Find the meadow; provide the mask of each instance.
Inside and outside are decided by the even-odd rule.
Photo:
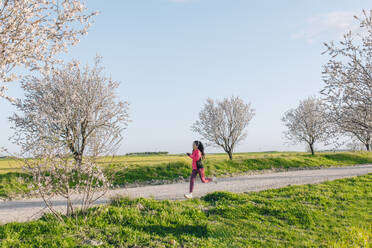
[[[355,152],[319,153],[314,156],[305,153],[291,152],[265,152],[260,153],[236,153],[231,162],[226,154],[207,154],[204,164],[207,176],[226,177],[242,174],[257,173],[274,170],[279,171],[283,170],[315,168],[335,166],[340,166],[372,163],[372,153],[368,152]],[[157,155],[137,156],[130,156],[101,157],[98,162],[103,167],[105,172],[110,178],[115,187],[123,187],[144,184],[161,184],[187,180],[190,174],[191,168],[191,159],[184,155]],[[29,193],[28,185],[31,179],[28,175],[22,172],[21,168],[22,164],[14,159],[0,159],[0,199],[12,199]]]
[[[372,247],[372,174],[311,185],[292,186],[259,192],[238,194],[225,192],[215,192],[198,199],[182,201],[158,201],[151,199],[134,199],[122,198],[114,199],[110,205],[91,208],[87,217],[80,214],[65,219],[60,223],[48,214],[39,220],[25,223],[12,223],[0,226],[0,239],[1,247],[146,247]]]
[[[102,157],[97,161],[101,164],[105,166],[105,165],[116,164],[125,167],[125,166],[142,165],[155,165],[178,162],[182,162],[189,163],[190,159],[184,154],[166,155],[160,154],[162,155],[126,155],[110,157]],[[306,153],[296,152],[253,152],[249,153],[234,153],[234,160],[253,159],[259,158],[278,157],[288,157],[300,155],[306,155]],[[9,158],[0,158],[0,174],[3,174],[9,172],[21,171],[22,162],[15,159]],[[218,154],[207,154],[207,161],[219,161],[228,159],[228,156],[224,153],[220,153]]]

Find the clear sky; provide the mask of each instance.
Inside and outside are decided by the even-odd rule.
[[[103,62],[107,72],[116,80],[122,83],[118,93],[121,99],[130,101],[130,117],[132,121],[124,134],[124,139],[119,154],[130,152],[153,151],[168,151],[172,153],[186,152],[190,150],[192,141],[201,138],[190,129],[207,98],[220,99],[234,95],[252,104],[257,113],[248,128],[248,138],[235,150],[241,152],[279,150],[304,150],[304,145],[288,146],[283,136],[284,128],[280,120],[286,110],[296,107],[300,100],[312,95],[317,95],[322,88],[321,69],[329,57],[320,54],[324,51],[323,41],[338,40],[346,30],[357,28],[353,15],[361,15],[363,9],[368,10],[372,8],[371,0],[282,0],[112,0],[108,1],[88,0],[88,9],[100,11],[89,33],[83,37],[78,45],[70,49],[67,59],[78,59],[85,63],[91,63],[96,53],[103,56]],[[6,146],[12,151],[17,151],[17,147],[11,144],[8,139],[12,132],[7,119],[15,109],[5,99],[0,99],[1,116],[0,121],[0,146]],[[8,92],[11,96],[22,97],[18,84],[14,83]],[[210,147],[206,152],[220,152],[222,150]]]

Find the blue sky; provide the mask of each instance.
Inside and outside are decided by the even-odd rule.
[[[220,99],[234,95],[242,98],[256,109],[256,115],[249,126],[247,138],[235,151],[304,150],[304,145],[288,146],[283,136],[284,128],[280,120],[285,111],[296,106],[300,100],[312,95],[317,95],[323,86],[321,78],[322,65],[326,63],[328,57],[320,54],[324,51],[323,41],[338,40],[347,29],[357,29],[357,24],[352,16],[361,14],[363,9],[370,10],[372,5],[370,1],[354,0],[303,1],[204,0],[140,0],[110,1],[88,0],[88,7],[92,10],[98,10],[102,13],[97,16],[88,35],[81,38],[81,42],[64,56],[67,60],[78,59],[85,63],[91,63],[96,53],[103,55],[103,62],[107,72],[116,80],[121,82],[118,94],[122,100],[127,100],[130,104],[131,123],[124,133],[123,143],[118,153],[165,150],[174,153],[190,151],[192,141],[201,137],[191,131],[190,127],[196,119],[207,98]],[[0,146],[6,146],[12,151],[17,151],[17,147],[11,144],[8,139],[12,132],[7,119],[15,109],[4,99],[0,99],[0,107],[2,114],[0,120]],[[18,84],[14,83],[8,92],[11,96],[22,97]],[[219,152],[222,150],[210,147],[207,152]]]

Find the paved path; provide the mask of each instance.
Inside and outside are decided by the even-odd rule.
[[[372,165],[357,165],[359,166],[341,167],[336,167],[312,170],[304,170],[283,172],[255,175],[234,177],[219,179],[217,184],[215,183],[202,184],[200,181],[196,183],[194,191],[194,197],[200,197],[208,193],[216,191],[244,192],[259,191],[268,189],[284,187],[290,185],[312,184],[342,178],[364,175],[372,172]],[[165,199],[176,200],[184,199],[183,195],[188,191],[188,183],[172,184],[113,190],[107,193],[105,197],[101,199],[97,204],[104,204],[108,202],[110,198],[117,195],[128,196],[133,198],[144,197],[153,197],[154,199],[163,200]],[[16,222],[21,222],[39,218],[42,214],[44,210],[44,204],[42,200],[38,198],[4,202],[0,202],[0,223]],[[53,204],[61,211],[65,211],[65,201],[60,198],[56,198]]]

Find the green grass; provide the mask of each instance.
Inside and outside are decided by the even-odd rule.
[[[190,164],[190,159],[184,154],[179,155],[157,155],[135,156],[127,156],[105,157],[101,157],[98,162],[103,166],[108,166],[114,164],[122,166],[120,167],[153,166],[166,165],[170,163],[183,163]],[[305,153],[297,152],[251,152],[247,153],[234,153],[234,161],[241,163],[245,160],[250,159],[261,159],[276,158],[280,157],[289,159],[290,158],[302,157],[303,156],[307,157],[312,156]],[[14,159],[4,158],[6,159],[0,159],[0,174],[11,172],[20,171],[22,166],[21,162]],[[225,152],[220,154],[207,154],[207,161],[214,163],[215,162],[222,162],[229,159]],[[372,159],[372,153],[365,153],[328,153],[331,154],[362,154],[362,157],[368,157]],[[320,153],[315,156],[322,155],[322,153]]]
[[[216,155],[208,155],[204,162],[207,176],[228,176],[256,171],[275,169],[282,169],[284,170],[292,168],[313,168],[361,164],[372,163],[372,153],[363,152],[365,153],[330,153],[318,154],[314,156],[302,153],[250,153],[236,154],[235,158],[231,162],[224,154]],[[183,157],[184,161],[176,161],[158,164],[138,164],[124,165],[120,163],[115,163],[105,166],[107,171],[116,171],[113,181],[114,185],[123,186],[129,183],[142,182],[153,180],[162,180],[173,181],[182,178],[188,178],[190,174],[191,160]],[[159,155],[154,157],[158,159]],[[138,161],[142,158],[141,156]]]
[[[13,223],[0,226],[1,247],[91,247],[93,243],[100,244],[100,247],[372,247],[372,174],[364,176],[311,185],[294,186],[254,193],[240,194],[217,192],[209,194],[202,198],[184,201],[158,201],[150,199],[117,199],[111,205],[98,207],[91,209],[87,219],[79,215],[74,218],[66,218],[64,223],[56,222],[51,216],[46,216],[40,220],[26,223]]]
[[[235,154],[234,160],[230,161],[226,154],[208,154],[204,162],[207,176],[213,176],[222,177],[259,171],[272,169],[285,170],[293,168],[298,169],[350,165],[372,163],[372,152],[340,153],[321,153],[314,156],[303,153],[286,153],[272,152],[270,153],[239,153]],[[148,156],[120,156],[112,158],[106,157],[100,158],[99,163],[103,166],[105,171],[110,177],[114,185],[121,187],[136,183],[145,184],[150,183],[168,183],[188,179],[191,171],[191,159],[183,155],[150,155]],[[0,162],[0,167],[7,168],[6,171],[10,168],[14,168],[13,172],[9,172],[0,176],[0,198],[13,198],[18,195],[27,194],[27,182],[19,181],[19,177],[24,178],[28,176],[22,173],[16,174],[14,172],[19,171],[20,164],[13,160],[8,159]]]
[[[10,199],[30,193],[30,188],[29,190],[28,185],[30,185],[31,176],[28,175],[24,173],[14,172],[9,172],[5,174],[0,174],[0,199]]]

